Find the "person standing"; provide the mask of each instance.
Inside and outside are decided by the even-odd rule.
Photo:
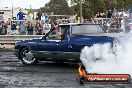
[[[37,22],[35,26],[35,30],[37,35],[42,35],[42,32],[43,28],[40,23],[41,22]]]
[[[7,26],[5,22],[5,19],[4,12],[0,12],[0,34],[4,35],[7,34]]]
[[[108,10],[107,17],[107,18],[111,18],[112,16],[112,10]]]
[[[2,35],[3,25],[1,21],[0,24],[0,35]]]
[[[17,16],[18,20],[23,20],[25,13],[24,14],[20,8],[18,15],[17,13]]]
[[[119,16],[118,12],[116,8],[114,8],[113,13],[113,18],[115,18],[119,17]]]
[[[34,28],[31,22],[29,22],[27,26],[27,30],[29,35],[33,35],[33,28]]]
[[[4,12],[0,12],[0,21],[4,21]]]
[[[130,8],[129,11],[129,17],[132,18],[132,8]]]
[[[26,26],[24,22],[20,22],[19,29],[20,35],[26,35],[28,32],[26,28]]]
[[[40,9],[37,14],[37,20],[41,20],[42,15],[42,11]]]
[[[15,22],[13,21],[11,24],[11,32],[12,30],[11,35],[16,35],[17,33],[16,34],[17,27],[15,26],[17,26]]]
[[[17,18],[18,20],[17,25],[20,25],[20,21],[24,20],[24,15],[26,15],[25,12],[24,14],[20,8],[18,15],[17,13]]]

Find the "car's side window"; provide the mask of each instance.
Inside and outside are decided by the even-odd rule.
[[[59,26],[59,27],[52,31],[47,37],[48,40],[60,40],[64,39],[65,35],[66,37],[67,27],[65,26]]]
[[[65,39],[65,38],[67,35],[67,31],[70,26],[61,26],[61,39]]]
[[[56,31],[55,30],[51,32],[47,37],[47,39],[52,40],[56,40],[57,39],[56,36]]]

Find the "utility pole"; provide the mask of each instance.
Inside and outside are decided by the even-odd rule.
[[[13,0],[11,0],[12,6],[12,20],[13,18]]]
[[[80,23],[82,23],[82,0],[80,0]]]
[[[93,9],[94,11],[93,10],[95,16],[96,13],[95,12],[96,12],[95,9],[95,0],[93,0]]]

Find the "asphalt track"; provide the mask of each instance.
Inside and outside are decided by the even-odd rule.
[[[39,63],[36,65],[28,66],[30,65],[23,65],[17,58],[13,53],[12,51],[0,51],[0,88],[132,88],[132,84],[85,84],[82,86],[78,85],[77,81],[76,81],[78,65],[74,63],[65,63],[61,64],[52,62],[43,62]]]

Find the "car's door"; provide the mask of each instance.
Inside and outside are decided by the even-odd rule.
[[[104,43],[102,42],[106,40],[105,37],[99,36],[95,36],[96,34],[105,33],[105,32],[101,26],[97,24],[78,24],[76,25],[72,25],[71,32],[71,34],[69,44],[69,48],[70,52],[74,53],[74,55],[79,56],[81,51],[85,46],[89,46],[89,47],[93,45],[93,44],[100,43]]]
[[[60,58],[64,57],[66,53],[68,50],[68,45],[67,30],[70,28],[66,26],[62,26],[64,27],[61,27],[61,31],[62,33],[60,34],[64,35],[63,38],[64,39],[57,39],[56,36],[56,30],[54,30],[45,38],[47,39],[43,39],[39,42],[38,43],[38,50],[39,56],[47,58],[53,58],[51,57],[56,58]]]

